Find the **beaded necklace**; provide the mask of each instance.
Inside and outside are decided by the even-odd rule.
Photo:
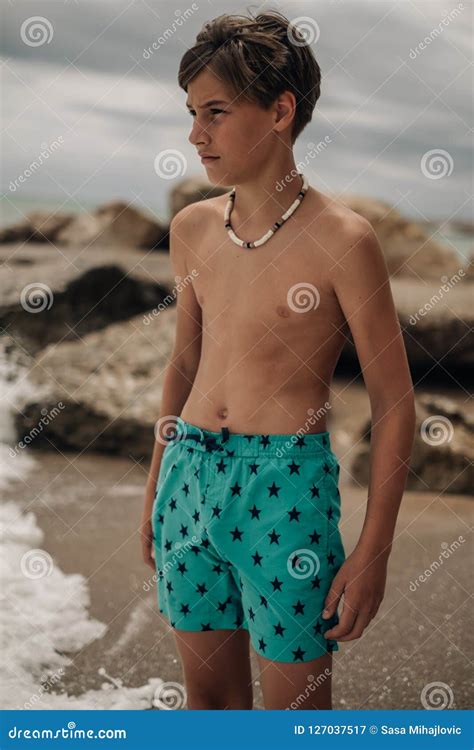
[[[231,192],[225,210],[224,221],[225,227],[231,240],[240,247],[251,248],[257,247],[262,245],[270,239],[273,235],[287,220],[296,210],[301,203],[309,187],[307,179],[302,173],[297,173],[302,179],[302,185],[301,189],[293,203],[275,224],[258,240],[251,242],[247,242],[240,239],[233,230],[230,220],[231,215],[234,205],[236,191],[234,186]]]

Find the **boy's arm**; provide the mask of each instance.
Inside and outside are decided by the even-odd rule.
[[[189,248],[198,216],[195,204],[184,208],[173,217],[170,226],[170,261],[176,282],[177,308],[177,317],[174,346],[164,377],[160,413],[160,419],[179,416],[191,390],[200,359],[201,347],[201,309],[196,297],[192,283],[193,275],[192,253]],[[166,446],[162,432],[158,428],[150,469],[148,482],[151,487],[156,487],[162,453]]]
[[[160,407],[160,421],[157,424],[156,435],[146,488],[142,522],[142,548],[144,561],[154,569],[154,562],[151,556],[151,516],[162,457],[166,444],[164,437],[174,417],[179,416],[192,388],[200,360],[201,348],[202,320],[201,309],[194,291],[192,281],[195,269],[191,247],[192,239],[196,231],[202,210],[193,204],[184,208],[173,217],[170,226],[170,262],[176,279],[177,317],[174,346],[164,377],[162,396]]]
[[[344,591],[344,608],[339,625],[326,632],[326,636],[346,640],[358,637],[376,612],[383,598],[387,562],[391,549],[396,521],[408,474],[416,421],[413,388],[405,347],[391,291],[386,263],[379,243],[371,224],[361,217],[351,220],[352,225],[345,248],[333,270],[333,281],[338,300],[351,331],[369,396],[371,409],[370,470],[366,513],[362,531],[355,549],[336,575],[326,601],[330,617],[336,609],[340,596]]]

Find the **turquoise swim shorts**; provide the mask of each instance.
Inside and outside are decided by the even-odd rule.
[[[152,513],[159,610],[173,628],[186,631],[206,631],[222,629],[247,629],[254,650],[267,659],[284,662],[305,662],[339,649],[337,641],[324,638],[324,632],[339,622],[338,613],[328,620],[321,619],[325,598],[335,575],[346,557],[339,529],[340,512],[339,463],[331,449],[329,433],[267,435],[231,433],[224,426],[219,433],[206,430],[179,418],[163,452]]]

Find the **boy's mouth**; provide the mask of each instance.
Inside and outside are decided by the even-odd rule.
[[[201,161],[204,162],[208,162],[213,161],[220,158],[221,157],[211,155],[203,154],[204,155],[200,155]]]

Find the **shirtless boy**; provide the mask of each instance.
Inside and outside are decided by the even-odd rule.
[[[172,218],[169,260],[177,277],[193,279],[178,291],[175,346],[165,375],[160,420],[175,420],[172,434],[156,436],[141,528],[144,561],[157,571],[159,608],[172,626],[182,663],[189,709],[251,709],[253,705],[249,645],[257,655],[265,709],[331,709],[332,653],[344,642],[360,638],[381,605],[398,510],[406,482],[415,424],[413,386],[381,248],[369,221],[307,184],[293,157],[293,144],[311,117],[320,91],[320,70],[311,50],[288,29],[288,20],[274,11],[251,17],[222,16],[205,26],[181,62],[179,78],[193,122],[189,139],[199,154],[213,156],[203,162],[211,184],[236,188],[230,205],[230,193],[189,205]],[[363,527],[356,548],[346,557],[340,534],[339,466],[327,429],[331,378],[350,329],[370,398],[372,421],[368,501]]]

